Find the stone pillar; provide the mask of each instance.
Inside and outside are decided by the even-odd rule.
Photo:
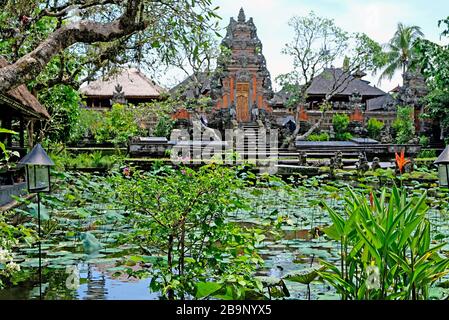
[[[230,104],[234,103],[234,78],[232,75],[230,78]]]

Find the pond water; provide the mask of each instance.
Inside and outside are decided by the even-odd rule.
[[[119,223],[123,218],[123,210],[114,208],[105,198],[103,203],[87,203],[53,213],[47,223],[47,228],[51,229],[51,220],[66,226],[65,230],[52,231],[52,239],[59,236],[58,241],[44,240],[42,246],[45,255],[43,261],[44,268],[43,281],[44,299],[61,299],[138,300],[159,299],[159,294],[148,291],[150,279],[136,279],[118,274],[122,269],[115,264],[122,257],[132,254],[135,247],[128,245],[115,246],[116,239],[130,228],[127,224]],[[267,232],[266,238],[260,246],[259,251],[265,262],[264,266],[257,271],[256,276],[266,276],[281,277],[288,272],[303,269],[319,263],[320,259],[330,262],[335,262],[339,259],[337,242],[329,240],[319,232],[325,226],[330,224],[330,219],[325,211],[316,206],[318,200],[325,200],[332,208],[341,209],[342,201],[337,196],[344,184],[332,183],[321,186],[312,181],[300,187],[288,189],[275,187],[246,189],[242,191],[251,204],[251,210],[230,213],[229,220],[239,223],[244,226],[266,225],[271,221],[282,218],[285,222],[276,236]],[[0,290],[0,299],[39,299],[39,285],[37,275],[37,249],[23,246],[16,258],[22,268],[34,273],[29,279],[12,288]],[[436,205],[428,214],[433,226],[433,235],[437,235],[439,240],[447,240],[449,236],[449,226],[446,217],[447,209],[441,209]],[[86,254],[82,239],[78,239],[74,233],[69,231],[71,226],[79,228],[81,224],[103,244],[109,244],[91,254]],[[331,287],[324,283],[315,281],[311,286],[311,299],[340,299]],[[306,286],[298,283],[285,281],[291,296],[287,299],[307,299]],[[70,189],[46,199],[49,207],[70,196]],[[71,289],[67,282],[73,272],[78,273],[80,281],[79,287]],[[433,288],[434,298],[440,298],[447,292],[441,288]],[[82,208],[95,209],[99,214],[95,218]],[[100,192],[87,188],[85,192]],[[92,226],[94,219],[99,225],[96,227]],[[98,222],[98,216],[102,216],[102,221]],[[449,251],[447,244],[445,250]]]

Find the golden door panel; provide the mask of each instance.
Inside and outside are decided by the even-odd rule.
[[[237,121],[242,122],[246,122],[250,121],[249,106],[249,83],[237,83],[236,87],[237,95],[236,93],[237,98],[236,109],[237,117]]]

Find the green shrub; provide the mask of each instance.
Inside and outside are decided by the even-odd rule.
[[[429,138],[427,136],[421,135],[419,139],[420,139],[419,142],[421,146],[426,147],[429,145]]]
[[[153,136],[169,138],[173,129],[175,122],[172,118],[167,115],[162,115],[159,119],[157,124],[153,132]]]
[[[326,235],[335,240],[340,242],[340,264],[322,262],[328,270],[319,273],[324,280],[331,284],[344,299],[359,300],[365,299],[386,300],[414,300],[429,299],[429,286],[448,273],[449,259],[437,253],[446,243],[432,244],[431,239],[431,229],[427,214],[429,208],[426,204],[426,192],[419,197],[411,197],[406,190],[394,187],[389,195],[385,188],[379,197],[372,193],[369,198],[363,194],[357,194],[350,188],[343,213],[337,213],[324,202],[322,204],[327,210],[334,224],[325,230]]]
[[[125,143],[131,137],[139,134],[141,130],[138,125],[138,121],[140,109],[137,109],[132,106],[127,106],[118,104],[114,104],[112,109],[104,112],[83,109],[81,112],[78,127],[73,131],[71,142],[75,143],[83,139],[85,135],[92,137],[96,142],[100,143],[111,142],[117,145]]]
[[[368,136],[373,139],[378,139],[382,130],[384,126],[384,123],[374,118],[370,118],[367,123],[367,124],[366,128],[368,132]]]
[[[79,118],[77,126],[74,127],[72,131],[70,142],[75,143],[79,142],[81,140],[86,136],[91,136],[95,137],[97,131],[100,127],[105,126],[105,119],[103,113],[98,111],[85,109],[81,109]]]
[[[435,158],[437,155],[435,150],[429,149],[427,150],[421,150],[418,155],[417,158],[424,159]]]
[[[132,107],[118,104],[115,104],[110,111],[105,112],[105,123],[97,130],[96,135],[96,140],[99,142],[111,142],[115,144],[122,144],[128,141],[129,138],[134,136],[139,133],[139,127],[132,111]]]
[[[415,133],[415,128],[413,119],[414,111],[413,107],[406,106],[402,107],[398,107],[397,114],[397,118],[394,122],[392,126],[396,131],[396,143],[403,144],[408,142],[414,137]]]
[[[335,136],[336,140],[341,140],[343,141],[348,140],[352,138],[352,135],[348,132],[347,131],[350,120],[349,116],[345,114],[335,114],[332,119],[332,124],[335,132]]]
[[[307,141],[329,141],[330,139],[329,134],[327,133],[322,133],[318,134],[311,134],[307,139]]]

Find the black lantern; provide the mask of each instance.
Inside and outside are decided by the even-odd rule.
[[[18,163],[26,166],[27,183],[28,191],[31,193],[50,192],[50,166],[54,166],[54,162],[50,159],[45,151],[39,143],[32,149],[33,150],[18,162]]]
[[[54,166],[54,162],[50,159],[45,151],[39,143],[28,154],[19,161],[19,164],[26,166],[26,171],[28,192],[33,193],[37,193],[38,214],[39,254],[39,298],[42,299],[42,258],[41,239],[42,235],[41,228],[40,203],[40,192],[50,192],[50,166]]]
[[[438,176],[441,188],[442,187],[449,187],[449,146],[447,146],[434,163],[439,166],[438,167]]]

